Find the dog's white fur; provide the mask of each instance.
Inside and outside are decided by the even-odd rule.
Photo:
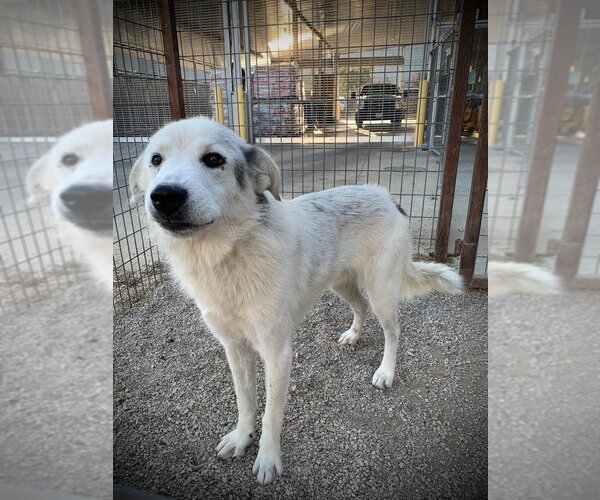
[[[353,325],[338,339],[341,344],[356,344],[369,304],[382,325],[385,337],[384,358],[371,381],[378,388],[391,387],[394,376],[399,333],[397,306],[400,299],[436,290],[449,293],[461,292],[461,279],[453,270],[443,264],[411,262],[411,242],[407,217],[400,212],[385,189],[373,186],[347,186],[305,195],[290,201],[278,201],[279,172],[277,167],[265,152],[244,142],[230,130],[202,117],[170,123],[155,134],[133,168],[130,182],[134,197],[143,195],[149,222],[170,262],[172,272],[198,305],[209,328],[224,346],[233,376],[239,413],[237,427],[222,439],[217,448],[219,457],[241,456],[251,441],[255,426],[256,352],[264,360],[267,397],[258,454],[253,469],[260,483],[269,483],[281,472],[280,443],[284,405],[290,376],[293,330],[323,291],[330,287],[350,304],[354,313]],[[198,225],[192,229],[175,233],[156,222],[164,219],[153,205],[150,195],[157,185],[175,184],[188,190],[189,196],[178,220]],[[200,159],[208,152],[218,152],[227,160],[222,168],[210,168]],[[151,157],[158,153],[164,159],[160,167],[151,166]]]
[[[561,285],[560,280],[557,276],[546,270],[531,264],[515,262],[508,262],[490,261],[488,265],[488,270],[489,296],[498,296],[510,293],[519,293],[543,295],[558,294],[561,290]]]
[[[30,195],[30,203],[34,203],[47,195],[51,195],[51,207],[58,231],[59,239],[72,248],[78,257],[88,263],[93,273],[105,288],[112,290],[112,229],[110,213],[100,214],[103,219],[108,217],[107,227],[102,230],[84,229],[72,222],[68,217],[68,210],[64,205],[60,197],[63,192],[73,186],[91,184],[104,186],[112,191],[112,120],[87,123],[61,136],[51,149],[35,162],[28,172],[26,182]],[[63,157],[68,154],[76,155],[79,160],[75,166],[66,166],[61,163]]]

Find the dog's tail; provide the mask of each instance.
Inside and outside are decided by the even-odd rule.
[[[488,265],[489,289],[489,295],[500,295],[512,292],[547,295],[561,292],[561,285],[560,280],[557,276],[546,270],[530,264],[513,262],[498,262],[490,261]]]
[[[402,295],[406,298],[414,296],[424,295],[432,291],[436,291],[453,294],[461,293],[463,289],[463,282],[461,276],[454,270],[445,264],[426,262],[411,262],[408,269]]]

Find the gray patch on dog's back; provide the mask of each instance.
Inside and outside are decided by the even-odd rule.
[[[316,202],[312,201],[311,200],[310,204],[313,208],[319,212],[325,212],[325,208],[320,204]]]

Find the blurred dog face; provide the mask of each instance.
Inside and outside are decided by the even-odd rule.
[[[205,118],[193,118],[168,124],[153,136],[141,157],[136,162],[131,173],[130,184],[134,198],[144,194],[145,209],[149,217],[171,235],[182,237],[202,233],[220,225],[242,221],[256,211],[256,205],[267,202],[263,192],[267,190],[278,200],[279,172],[277,166],[265,152],[242,141],[235,133],[213,121]]]
[[[27,177],[27,185],[34,199],[50,193],[52,210],[55,216],[60,220],[66,221],[81,229],[102,234],[112,234],[112,121],[108,120],[84,125],[62,136],[54,146],[32,166]]]

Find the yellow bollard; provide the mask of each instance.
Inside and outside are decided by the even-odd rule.
[[[224,123],[223,90],[221,86],[215,85],[215,97],[216,119],[217,122],[223,125]]]
[[[246,116],[246,104],[244,92],[244,89],[242,85],[238,85],[236,94],[237,98],[237,105],[239,121],[239,133],[240,137],[246,141],[248,141],[248,130]]]
[[[504,86],[505,82],[502,80],[492,80],[490,87],[490,112],[488,124],[488,144],[493,146],[496,142],[498,133],[501,111],[503,92],[504,94]]]
[[[414,136],[414,146],[418,147],[422,145],[424,141],[425,129],[425,124],[427,104],[428,84],[428,80],[421,80],[419,86],[419,92],[417,104],[416,118],[417,120]]]

